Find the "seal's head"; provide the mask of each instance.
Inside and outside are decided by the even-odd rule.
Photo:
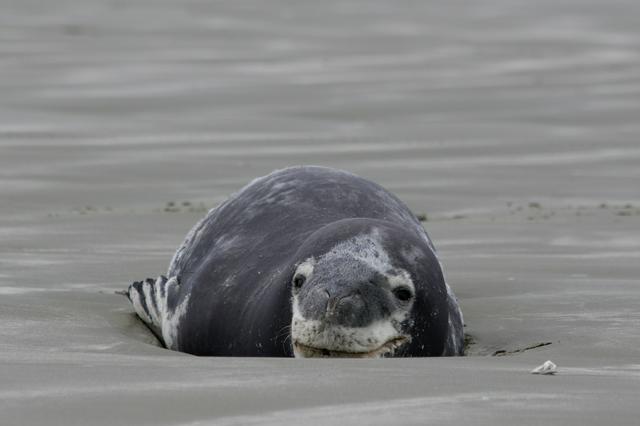
[[[439,264],[426,238],[385,221],[366,219],[349,219],[333,223],[322,228],[309,237],[299,251],[299,261],[291,277],[292,309],[291,335],[294,353],[296,357],[365,357],[442,355],[448,324],[447,291]]]

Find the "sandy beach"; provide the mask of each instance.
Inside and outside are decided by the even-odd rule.
[[[64,0],[56,2],[1,1],[0,28],[0,425],[77,425],[322,424],[494,424],[632,425],[640,414],[640,25],[640,3],[631,1],[405,1],[245,2]],[[162,349],[134,314],[126,298],[113,294],[135,280],[162,273],[190,227],[210,209],[258,175],[297,164],[317,164],[348,170],[382,184],[422,215],[462,307],[470,343],[467,357],[447,358],[356,360],[201,358]],[[530,371],[548,359],[559,365],[556,376],[533,376]]]

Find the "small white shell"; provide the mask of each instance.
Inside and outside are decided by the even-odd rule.
[[[556,373],[557,373],[557,366],[552,361],[548,360],[546,362],[532,370],[530,374],[552,375]]]

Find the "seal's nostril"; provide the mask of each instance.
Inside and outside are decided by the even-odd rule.
[[[327,319],[342,321],[347,317],[355,315],[360,311],[363,306],[361,292],[357,290],[350,293],[334,296],[329,296],[329,297],[326,303],[325,311],[325,315]],[[330,293],[325,290],[325,292],[328,296]]]
[[[327,303],[326,308],[326,312],[329,314],[333,314],[336,310],[336,308],[339,303],[341,299],[338,297],[330,297]]]

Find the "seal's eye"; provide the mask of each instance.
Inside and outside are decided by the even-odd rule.
[[[412,292],[409,288],[402,286],[400,286],[393,289],[393,293],[395,297],[401,301],[405,302],[410,300],[413,296]]]
[[[303,275],[299,274],[295,276],[293,280],[293,284],[295,289],[299,289],[302,287],[306,280],[306,277]]]

